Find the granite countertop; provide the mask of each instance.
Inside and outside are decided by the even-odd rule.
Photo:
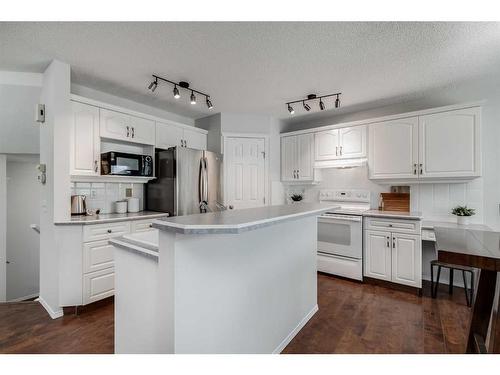
[[[444,251],[448,252],[466,254],[491,258],[500,259],[500,232],[496,232],[488,230],[482,230],[462,228],[447,228],[438,226],[434,228],[436,237],[436,248],[440,251]]]
[[[372,217],[386,218],[401,219],[418,220],[422,220],[423,216],[421,212],[411,212],[393,211],[371,210],[363,212],[363,216]]]
[[[85,225],[105,223],[146,219],[154,219],[166,217],[170,214],[166,213],[151,211],[141,211],[136,213],[127,213],[119,214],[115,213],[111,214],[105,214],[86,216],[82,215],[76,216],[72,216],[69,220],[65,221],[55,222],[54,225]]]
[[[268,226],[287,220],[291,220],[313,215],[316,216],[339,207],[335,205],[323,203],[297,203],[299,204],[282,205],[224,211],[173,217],[153,221],[153,227],[163,230],[172,231],[184,234],[235,234]]]

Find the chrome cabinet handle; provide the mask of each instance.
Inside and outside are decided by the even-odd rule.
[[[293,170],[293,178],[296,179],[296,170]]]
[[[126,126],[127,133],[126,136],[129,137],[130,135],[130,130],[129,126]]]
[[[336,146],[336,156],[338,156],[338,146]]]
[[[107,230],[108,233],[112,233],[112,230],[110,229]]]
[[[340,152],[340,156],[342,156],[342,146],[341,145],[339,150]]]
[[[424,174],[423,173],[423,164],[419,164],[420,168],[420,175]]]
[[[387,240],[386,245],[389,249],[390,247],[390,237],[388,236],[386,238]]]
[[[133,127],[131,128],[132,132],[131,135],[133,139],[135,136],[135,128]]]
[[[299,172],[299,170],[297,170],[297,179],[300,179]]]
[[[413,172],[414,175],[418,174],[417,173],[417,165],[415,162],[413,166],[414,167]]]
[[[396,248],[396,244],[395,240],[396,240],[394,236],[393,238],[393,248],[395,249]]]
[[[184,140],[184,147],[187,147],[187,140]]]
[[[94,162],[94,171],[97,172],[98,172],[98,162],[96,159]]]

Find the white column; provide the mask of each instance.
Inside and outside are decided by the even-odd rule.
[[[0,302],[6,302],[6,232],[7,218],[6,211],[7,210],[6,191],[7,184],[6,177],[6,155],[0,155]]]

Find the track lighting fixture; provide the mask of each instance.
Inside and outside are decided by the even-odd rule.
[[[178,89],[176,84],[175,86],[174,84],[173,95],[175,99],[176,99],[180,98],[180,94]]]
[[[335,103],[334,101],[335,108],[340,108],[340,95],[343,93],[334,93],[336,94],[331,94],[319,96],[315,94],[309,94],[306,98],[293,101],[285,103],[287,107],[288,112],[292,115],[295,113],[293,108],[291,104],[298,103],[302,103],[303,108],[308,112],[311,110],[311,106],[306,102],[311,101],[319,100],[319,108],[323,111],[326,107],[325,103],[323,99],[331,97],[336,96]]]
[[[152,75],[154,80],[149,84],[148,89],[154,92],[158,85],[158,81],[162,81],[170,84],[174,86],[173,91],[173,95],[176,100],[181,97],[179,89],[180,88],[191,91],[190,99],[190,103],[195,106],[196,102],[196,97],[195,93],[200,95],[205,96],[208,109],[212,109],[213,105],[210,99],[210,95],[194,89],[190,87],[189,83],[184,81],[176,82],[171,81],[167,79],[156,75]]]

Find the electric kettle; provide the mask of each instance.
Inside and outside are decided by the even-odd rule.
[[[86,196],[84,195],[72,195],[71,198],[71,215],[85,215],[87,214],[86,203]]]

